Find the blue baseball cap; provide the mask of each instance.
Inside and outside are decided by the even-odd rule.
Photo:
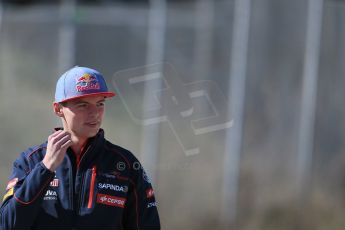
[[[107,85],[102,75],[97,71],[90,68],[76,66],[64,73],[59,79],[56,84],[55,101],[57,103],[65,102],[70,100],[79,98],[87,96],[98,96],[111,97],[115,96],[115,93],[108,91]]]

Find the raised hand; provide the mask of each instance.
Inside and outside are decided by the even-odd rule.
[[[71,134],[66,131],[60,130],[55,132],[48,137],[48,142],[47,147],[46,154],[42,162],[50,171],[55,171],[56,169],[62,162],[66,153],[67,148],[71,146],[72,145]]]

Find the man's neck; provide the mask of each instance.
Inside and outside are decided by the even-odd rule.
[[[81,154],[81,152],[83,148],[87,142],[87,139],[85,138],[79,138],[75,136],[72,135],[72,139],[73,145],[71,147],[74,153],[77,155]]]

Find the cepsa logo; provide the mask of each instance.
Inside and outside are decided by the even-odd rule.
[[[119,197],[113,196],[112,196],[105,194],[97,194],[97,203],[103,204],[106,205],[113,206],[117,207],[124,208],[126,200],[127,199]]]
[[[94,76],[90,74],[84,74],[84,75],[77,79],[76,85],[76,89],[79,93],[80,92],[87,90],[96,89],[100,89],[100,85],[97,78]]]

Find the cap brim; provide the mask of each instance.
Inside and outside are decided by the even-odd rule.
[[[97,93],[91,93],[82,95],[69,98],[66,99],[61,101],[55,102],[57,103],[61,103],[77,99],[85,97],[94,96],[104,96],[106,98],[114,97],[116,94],[112,92],[99,92]]]

